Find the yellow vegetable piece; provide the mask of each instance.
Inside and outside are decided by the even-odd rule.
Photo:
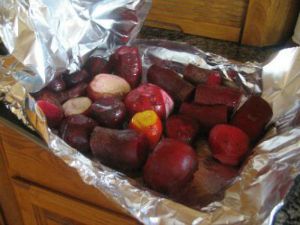
[[[131,122],[138,128],[140,129],[151,126],[152,125],[156,123],[159,118],[155,111],[151,110],[144,110],[146,111],[136,113],[132,118]]]

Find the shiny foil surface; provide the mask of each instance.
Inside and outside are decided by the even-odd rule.
[[[136,37],[149,10],[151,5],[151,0],[60,0],[56,1],[50,0],[2,0],[0,6],[0,36],[10,54],[11,54],[27,68],[21,72],[16,71],[14,75],[28,91],[35,92],[39,90],[48,83],[57,73],[61,73],[67,69],[72,72],[80,68],[92,51],[97,52],[98,55],[107,56],[111,54],[112,50],[118,46],[129,43]]]
[[[36,130],[48,145],[50,151],[78,172],[84,182],[95,187],[124,208],[130,214],[144,224],[154,225],[159,224],[167,225],[175,224],[228,225],[247,224],[252,225],[256,224],[271,225],[276,212],[280,207],[295,178],[300,172],[300,128],[299,124],[300,104],[300,48],[292,48],[281,51],[264,65],[253,63],[239,63],[230,61],[220,56],[204,52],[187,44],[157,40],[147,41],[134,39],[149,9],[150,2],[121,0],[117,1],[77,1],[65,0],[59,1],[35,0],[25,1],[6,1],[1,5],[0,26],[0,34],[11,55],[0,59],[0,98],[12,112],[27,125]],[[219,191],[221,195],[196,204],[185,206],[150,190],[144,187],[138,180],[134,180],[121,173],[104,166],[95,160],[87,157],[69,146],[48,128],[44,116],[29,93],[36,91],[47,85],[57,72],[67,69],[72,70],[78,69],[89,55],[96,55],[107,58],[114,48],[126,43],[139,47],[142,56],[144,73],[151,64],[156,63],[174,69],[180,74],[188,63],[211,69],[217,68],[222,70],[226,85],[238,86],[244,89],[246,95],[261,94],[270,104],[274,113],[268,132],[264,138],[254,149],[252,154],[233,178]],[[111,17],[111,13],[120,8],[134,10],[138,16],[138,20],[125,38],[119,33],[124,31],[123,27],[113,27],[120,22],[117,17]],[[201,166],[211,168],[211,162],[203,159]],[[233,80],[229,73],[232,69],[238,72]],[[205,143],[199,143],[205,157]],[[193,180],[202,182],[197,174]],[[129,19],[129,25],[134,20]],[[216,166],[217,172],[221,168]],[[188,195],[180,197],[188,198]]]

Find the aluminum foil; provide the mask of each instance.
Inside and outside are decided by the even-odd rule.
[[[129,213],[143,223],[151,225],[162,224],[213,224],[218,225],[227,224],[231,225],[242,224],[271,224],[275,214],[291,186],[296,175],[300,173],[300,110],[299,97],[300,77],[300,48],[294,48],[281,51],[264,66],[256,63],[236,63],[219,56],[205,52],[182,43],[154,40],[150,41],[134,40],[149,7],[149,1],[105,0],[96,2],[91,0],[79,1],[64,0],[60,1],[35,0],[25,1],[18,0],[12,1],[7,0],[1,5],[0,24],[0,34],[11,55],[0,59],[0,96],[10,110],[18,116],[24,123],[37,131],[48,145],[50,151],[79,173],[84,182],[97,188],[122,207]],[[29,93],[42,89],[60,70],[75,70],[80,67],[87,57],[92,54],[107,57],[114,48],[125,43],[139,47],[143,62],[144,72],[154,62],[175,70],[180,74],[186,64],[191,63],[209,69],[217,68],[222,70],[226,84],[243,88],[246,94],[261,94],[272,106],[274,113],[269,131],[262,141],[254,148],[253,153],[245,163],[238,174],[222,191],[222,195],[204,204],[192,205],[193,208],[177,203],[142,186],[140,182],[129,178],[125,175],[104,166],[92,159],[88,158],[69,146],[46,126],[46,120]],[[111,14],[118,15],[121,10],[134,10],[138,16],[137,22],[130,17],[124,20]],[[122,35],[126,23],[130,27],[128,35]],[[230,73],[232,70],[237,72],[233,79]],[[204,165],[211,165],[205,161]]]
[[[13,74],[17,80],[19,80],[26,89],[31,92],[36,92],[52,80],[55,75],[64,71],[67,69],[71,72],[77,70],[85,61],[92,51],[104,56],[110,55],[112,50],[118,46],[129,43],[136,37],[149,10],[151,5],[151,0],[61,0],[57,1],[47,0],[6,0],[1,2],[0,9],[0,36],[8,50],[18,61],[23,63],[26,69],[21,72],[17,71]]]
[[[0,78],[0,89],[7,105],[11,110],[33,126],[37,130],[47,143],[51,152],[60,158],[71,167],[77,170],[84,182],[97,188],[119,204],[137,219],[145,224],[250,224],[271,224],[275,213],[281,205],[284,198],[291,186],[296,175],[300,173],[300,127],[293,123],[296,113],[292,118],[290,111],[299,112],[299,89],[294,87],[300,86],[299,72],[300,48],[294,48],[281,51],[271,62],[262,68],[262,94],[272,106],[274,111],[274,121],[284,121],[274,128],[279,128],[285,125],[284,131],[277,129],[256,146],[252,155],[243,167],[240,174],[232,185],[225,191],[224,196],[220,201],[214,201],[199,209],[195,210],[174,202],[141,186],[140,183],[127,177],[123,174],[106,167],[88,158],[69,146],[47,128],[45,118],[36,106],[34,100],[18,82],[14,81],[11,76],[1,73]],[[256,71],[260,68],[255,64],[251,70],[251,64],[240,65],[232,64],[224,58],[203,52],[194,48],[179,51],[173,46],[159,46],[155,47],[153,42],[139,41],[134,44],[140,44],[144,65],[148,65],[149,57],[159,53],[160,57],[156,59],[169,65],[174,64],[178,67],[192,62],[206,67],[215,66],[229,66],[244,72],[249,69],[250,72]],[[286,62],[292,70],[279,70],[277,61],[282,57],[290,59]],[[163,44],[171,44],[181,48],[185,45],[167,42]],[[275,87],[279,80],[287,82],[279,87]],[[6,62],[7,58],[1,58],[2,65]],[[282,101],[282,94],[289,102]],[[258,85],[253,82],[253,86]]]

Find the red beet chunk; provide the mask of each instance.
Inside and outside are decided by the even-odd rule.
[[[216,105],[220,104],[225,105],[229,107],[237,107],[240,101],[242,94],[240,90],[233,88],[226,87],[220,86],[202,85],[198,85],[196,89],[195,100],[196,103],[210,105]]]
[[[198,160],[199,164],[198,169],[195,173],[192,182],[188,184],[186,188],[183,189],[174,196],[171,196],[178,201],[184,204],[189,206],[204,207],[210,203],[214,201],[221,201],[223,198],[223,194],[227,187],[233,182],[235,177],[238,176],[239,172],[238,168],[222,164],[216,160],[211,157],[205,156],[198,156]]]
[[[73,87],[82,82],[87,82],[90,78],[89,74],[84,70],[81,70],[70,74],[68,73],[64,73],[62,78],[63,78],[64,81],[68,88]]]
[[[95,126],[97,125],[95,121],[92,119],[83,115],[73,115],[68,117],[63,121],[63,122],[60,128],[60,135],[62,139],[66,141],[70,146],[82,152],[88,152],[90,148],[89,143],[89,141],[90,135]]]
[[[180,141],[173,139],[163,139],[156,147],[151,155],[149,156],[144,168],[144,180],[147,185],[151,188],[157,191],[170,194],[178,191],[182,188],[187,185],[188,182],[192,180],[194,172],[197,170],[198,163],[197,160],[197,156],[194,150],[188,145]]]
[[[60,103],[62,103],[72,98],[80,97],[81,96],[85,96],[86,94],[86,90],[88,86],[88,84],[84,83],[80,83],[75,86],[62,92],[58,93],[57,97]]]
[[[189,64],[189,65],[185,67],[184,74],[184,79],[185,79],[190,82],[197,85],[198,84],[216,85],[220,85],[222,81],[222,78],[220,72],[216,70],[209,70],[201,68],[191,64]]]
[[[90,57],[87,61],[84,67],[84,68],[88,73],[91,76],[89,77],[94,77],[96,75],[103,73],[109,73],[111,72],[109,68],[108,63],[105,59],[98,57]]]
[[[142,134],[130,129],[126,130],[118,130],[100,127],[96,127],[91,135],[90,144],[93,155],[99,159],[103,163],[114,168],[119,169],[125,171],[129,171],[136,170],[142,167],[146,159],[148,154],[148,150],[147,141],[146,137]]]
[[[147,74],[147,78],[148,82],[155,84],[159,86],[163,89],[169,94],[171,95],[175,102],[180,103],[187,100],[192,97],[193,92],[194,90],[194,86],[188,82],[182,79],[177,73],[173,71],[156,65],[152,65],[149,69]]]
[[[191,144],[198,132],[199,128],[198,122],[188,116],[182,115],[173,115],[167,119],[166,124],[166,133],[167,137],[182,141],[188,144]]]
[[[142,71],[142,67],[141,58],[138,49],[134,47],[123,46],[119,48],[115,51],[115,52],[110,58],[110,64],[113,65],[114,70],[115,74],[123,78],[130,84],[131,88],[134,88],[138,86],[141,80]]]
[[[226,106],[222,105],[207,106],[188,103],[183,103],[180,108],[180,113],[192,118],[198,121],[199,124],[201,129],[204,129],[204,131],[208,130],[217,124],[227,123],[228,114],[228,110]]]
[[[62,80],[62,75],[58,75],[55,79],[50,82],[47,87],[48,89],[54,92],[60,92],[66,89],[66,85],[63,79]]]
[[[121,126],[124,121],[126,117],[126,109],[124,103],[117,97],[112,96],[108,96],[106,97],[102,97],[96,100],[92,105],[90,109],[90,114],[100,125],[111,128],[116,128]]]
[[[231,124],[238,127],[244,131],[249,137],[252,142],[256,141],[262,134],[265,128],[265,127],[272,117],[273,114],[270,105],[262,98],[258,96],[251,96],[244,104],[236,113],[233,118],[231,122]]]
[[[249,139],[246,133],[240,129],[234,126],[222,124],[216,126],[210,131],[209,138],[209,142],[211,149],[213,157],[223,163],[227,165],[234,165],[232,166],[238,165],[246,154],[249,146]]]
[[[131,116],[133,116],[135,113],[140,112],[147,110],[152,110],[156,112],[161,119],[163,119],[167,118],[172,111],[173,109],[174,104],[172,99],[164,90],[157,86],[149,83],[141,85],[139,87],[133,90],[126,96],[125,101],[125,105]]]
[[[47,123],[49,127],[54,128],[60,125],[61,122],[64,116],[63,110],[61,106],[57,101],[53,101],[52,99],[47,99],[42,100],[38,100],[37,103],[37,104],[39,107],[43,112],[47,120]]]
[[[206,85],[217,85],[215,86],[221,85],[222,79],[222,78],[219,71],[213,70],[215,71],[211,71],[208,76],[207,78]]]

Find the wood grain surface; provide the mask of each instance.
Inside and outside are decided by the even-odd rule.
[[[299,13],[300,1],[298,0],[250,0],[247,13],[242,40],[242,44],[249,45],[261,46],[265,46],[272,45],[284,42],[292,35],[293,31],[297,19],[298,11]]]
[[[99,208],[113,211],[116,216],[126,217],[126,220],[133,224],[137,224],[137,221],[131,217],[119,206],[106,197],[102,192],[91,186],[84,183],[76,171],[68,166],[61,160],[48,151],[46,147],[42,143],[42,141],[18,128],[11,124],[7,124],[0,121],[0,135],[2,139],[2,146],[5,154],[7,165],[4,166],[8,169],[8,176],[11,178],[18,177],[36,184],[40,186],[47,187],[47,189],[59,192],[63,194],[67,197],[73,198]],[[11,212],[18,207],[15,206],[10,206]]]
[[[73,199],[68,198],[60,194],[48,191],[38,187],[18,180],[14,180],[13,183],[24,220],[24,225],[42,225],[57,224],[64,225],[62,224],[75,225],[118,225],[123,224],[121,225],[134,224],[125,216],[117,215],[111,212],[94,207]]]
[[[4,221],[4,218],[1,207],[0,210],[0,225],[6,225]]]
[[[153,0],[153,5],[146,22],[146,25],[161,27],[172,29],[179,29],[186,33],[201,35],[209,37],[233,41],[239,41],[240,33],[244,20],[244,16],[247,8],[247,0],[230,0],[232,1],[224,0],[188,0],[184,1],[178,0]]]
[[[237,42],[247,45],[257,46],[261,47],[283,43],[291,36],[298,16],[300,0],[234,0],[230,1],[226,0],[189,0],[185,1],[175,0],[153,0],[153,6],[147,19],[145,24],[149,26],[182,31],[185,33],[194,34],[206,37]]]
[[[5,166],[8,170],[9,177],[14,187],[18,202],[18,207],[9,208],[17,211],[20,207],[25,225],[59,225],[94,225],[103,224],[102,221],[106,224],[141,224],[136,220],[125,213],[118,205],[113,202],[98,190],[84,183],[74,169],[69,167],[47,150],[40,140],[24,130],[9,122],[0,119],[0,134],[3,144],[3,149],[8,162]],[[178,219],[186,224],[190,224],[202,213],[170,200],[165,200],[164,205],[172,211],[179,211],[182,213],[177,215]],[[86,217],[80,212],[75,211],[77,207],[89,216],[94,215],[95,218]],[[163,219],[162,223],[169,223]],[[12,223],[8,225],[16,225]]]
[[[15,195],[7,169],[8,163],[7,159],[4,153],[4,148],[3,148],[1,136],[0,137],[0,205],[2,209],[1,211],[0,209],[0,214],[3,212],[5,216],[6,222],[10,225],[23,225],[20,213],[18,209],[19,207],[17,203]],[[0,225],[4,224],[3,217],[0,215]],[[0,129],[4,129],[2,128],[0,124]]]

